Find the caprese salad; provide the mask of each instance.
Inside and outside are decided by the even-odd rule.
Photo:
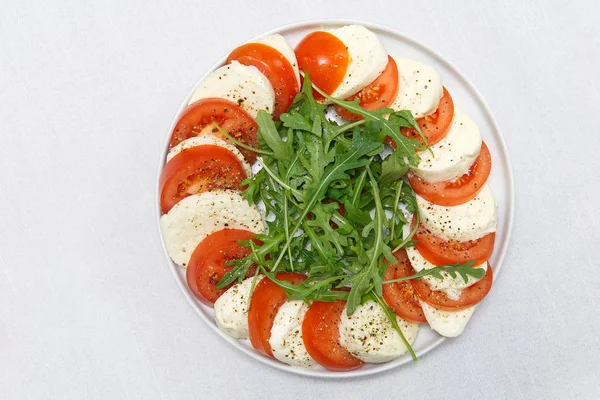
[[[159,184],[162,237],[170,259],[186,270],[188,287],[198,300],[213,308],[217,327],[236,339],[249,339],[254,349],[289,365],[304,367],[320,366],[333,371],[349,371],[367,363],[383,363],[409,353],[422,323],[446,337],[460,335],[479,304],[490,291],[494,275],[488,261],[493,252],[498,210],[487,181],[491,168],[491,155],[474,121],[456,105],[435,68],[388,52],[375,34],[360,24],[308,34],[294,49],[282,35],[271,35],[234,49],[223,66],[212,72],[199,84],[174,127]]]

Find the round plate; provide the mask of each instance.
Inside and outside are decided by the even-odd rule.
[[[479,126],[483,139],[487,143],[493,159],[493,167],[488,182],[494,192],[498,205],[498,230],[496,236],[495,249],[490,261],[494,268],[494,276],[498,276],[507,247],[512,227],[514,199],[514,189],[512,173],[506,146],[499,127],[487,104],[481,95],[469,81],[448,61],[427,46],[403,34],[375,24],[358,21],[340,20],[321,20],[287,25],[264,33],[251,40],[277,33],[283,35],[294,48],[306,34],[316,30],[330,29],[351,24],[360,24],[375,32],[390,54],[421,61],[434,67],[451,93],[454,100]],[[254,350],[248,340],[240,341],[229,336],[218,329],[214,321],[213,309],[197,301],[187,286],[184,268],[177,266],[169,257],[165,248],[165,254],[170,268],[178,284],[188,301],[206,323],[222,338],[249,356],[274,368],[301,375],[328,378],[347,378],[371,375],[412,362],[408,354],[396,360],[382,364],[368,364],[357,370],[346,372],[336,372],[328,371],[321,367],[307,368],[292,367],[265,356]],[[418,357],[422,356],[446,340],[423,323],[413,347]],[[227,54],[214,64],[198,82],[184,100],[174,119],[165,141],[164,149],[161,154],[158,171],[158,177],[165,163],[171,132],[179,116],[188,103],[195,88],[208,74],[224,64]],[[157,185],[157,220],[161,217]],[[470,323],[477,323],[476,315]]]

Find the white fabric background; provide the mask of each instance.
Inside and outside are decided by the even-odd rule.
[[[356,1],[182,1],[125,1],[74,2],[0,1],[0,371],[0,397],[4,399],[211,399],[246,398],[250,399],[383,398],[595,399],[600,397],[600,261],[595,252],[600,244],[600,186],[598,154],[600,146],[600,11],[595,1]],[[436,49],[467,75],[486,98],[505,135],[513,163],[517,197],[515,226],[505,265],[491,295],[463,336],[448,342],[414,364],[371,378],[343,381],[306,379],[271,369],[237,352],[214,334],[195,313],[179,291],[162,255],[155,217],[154,200],[157,161],[173,115],[195,81],[219,57],[242,41],[276,26],[313,18],[350,18],[376,22],[403,31]]]

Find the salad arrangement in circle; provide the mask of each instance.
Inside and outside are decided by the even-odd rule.
[[[488,261],[493,251],[497,224],[497,205],[487,182],[493,161],[474,121],[452,100],[451,91],[432,67],[388,52],[373,32],[357,24],[308,34],[294,50],[282,35],[272,35],[233,49],[225,64],[207,76],[197,87],[173,129],[168,156],[159,181],[162,235],[168,254],[175,263],[186,269],[187,285],[198,300],[213,308],[217,327],[236,339],[248,339],[256,350],[287,364],[303,367],[318,365],[333,371],[349,371],[365,364],[387,362],[408,353],[417,359],[411,347],[423,323],[447,338],[461,334],[477,307],[491,289],[494,273]]]

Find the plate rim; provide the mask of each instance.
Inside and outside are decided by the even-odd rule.
[[[185,109],[197,86],[213,71],[224,64],[229,52],[228,52],[211,65],[192,87],[174,116],[160,154],[156,177],[155,204],[158,233],[168,267],[176,281],[183,295],[202,320],[218,335],[234,347],[255,360],[282,371],[296,375],[326,379],[342,379],[371,376],[385,372],[411,362],[411,359],[400,359],[380,364],[368,369],[360,368],[352,371],[338,372],[290,366],[265,356],[244,345],[240,344],[240,340],[233,338],[220,330],[201,310],[198,303],[180,277],[178,271],[180,267],[173,262],[169,257],[160,227],[161,210],[160,205],[160,176],[163,169],[168,151],[171,133],[181,113]],[[506,208],[506,239],[499,250],[498,261],[495,266],[496,276],[502,268],[512,234],[514,217],[515,195],[514,177],[508,149],[504,135],[495,117],[486,100],[476,87],[455,65],[432,48],[411,36],[381,24],[354,19],[323,18],[325,19],[308,19],[276,27],[251,38],[242,43],[253,41],[266,36],[313,25],[346,25],[355,24],[362,25],[368,29],[382,31],[390,35],[395,36],[420,48],[446,65],[463,81],[482,106],[494,129],[498,133],[497,137],[500,149],[506,160],[506,173],[509,203]],[[436,340],[416,353],[417,357],[423,356],[443,343],[447,338],[441,336]]]

